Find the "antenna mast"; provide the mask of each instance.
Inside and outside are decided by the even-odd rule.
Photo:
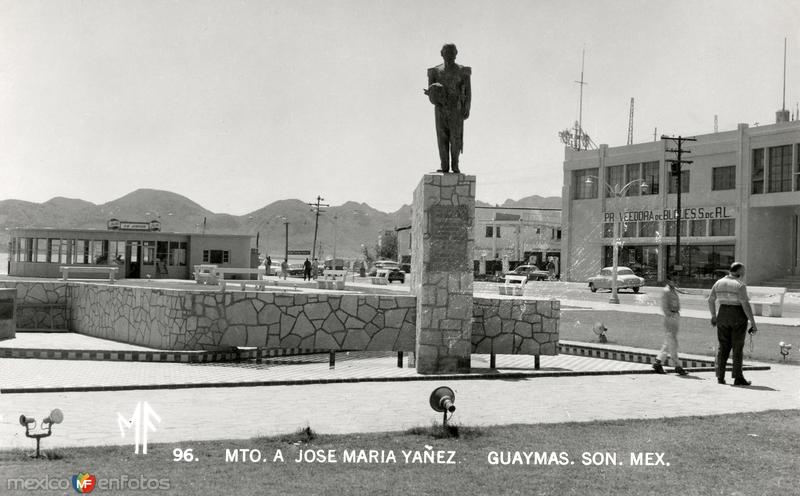
[[[581,75],[579,81],[573,81],[580,85],[579,114],[579,119],[574,124],[574,128],[568,128],[558,133],[560,140],[566,145],[577,151],[591,149],[596,149],[596,145],[593,141],[582,129],[582,112],[583,86],[587,84],[584,79],[585,47],[582,51]]]
[[[784,43],[784,53],[783,76],[783,97],[782,110],[785,110],[785,97],[786,75],[786,65],[787,43],[787,39],[785,36]]]
[[[631,97],[630,104],[629,123],[628,130],[627,145],[633,145],[633,131],[634,109],[634,99],[635,98]]]
[[[581,76],[580,81],[574,81],[580,85],[579,112],[579,118],[576,129],[575,136],[575,148],[580,151],[581,147],[581,140],[580,138],[582,134],[582,103],[583,87],[586,83],[584,81],[585,47],[582,51],[582,55]]]

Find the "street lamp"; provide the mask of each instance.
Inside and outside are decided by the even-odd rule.
[[[620,241],[620,236],[619,227],[622,221],[621,217],[618,221],[615,218],[614,227],[613,256],[612,285],[612,294],[608,302],[616,305],[620,303],[618,296],[617,285],[618,257],[618,252]],[[613,187],[603,181],[603,183],[611,194],[618,200],[624,197],[627,192],[633,184],[641,183],[640,186],[642,193],[647,193],[648,186],[644,179],[634,179],[621,187],[617,183]],[[588,176],[585,182],[590,185],[593,184],[593,178],[600,180],[595,176]]]

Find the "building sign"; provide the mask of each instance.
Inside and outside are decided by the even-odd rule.
[[[618,222],[659,221],[663,220],[672,221],[677,220],[678,209],[665,209],[663,210],[645,210],[614,212],[612,211],[604,212],[604,222]],[[734,207],[726,206],[718,206],[714,207],[693,207],[681,209],[681,220],[722,219],[732,218],[736,215]]]
[[[126,221],[121,221],[117,219],[110,219],[107,223],[107,230],[114,230],[137,231],[160,231],[160,222],[156,220],[148,222]]]
[[[288,255],[311,255],[311,250],[288,250]]]

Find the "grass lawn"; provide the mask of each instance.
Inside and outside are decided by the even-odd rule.
[[[311,439],[300,433],[279,438],[205,442],[187,442],[176,445],[150,445],[147,455],[133,455],[132,446],[50,450],[51,460],[35,460],[18,451],[0,453],[0,494],[11,494],[6,478],[64,479],[86,471],[100,479],[126,476],[130,479],[165,479],[169,489],[126,492],[188,495],[247,494],[334,494],[338,496],[372,494],[430,495],[451,494],[467,495],[538,494],[569,495],[666,494],[694,495],[723,494],[798,494],[800,490],[800,410],[719,416],[542,425],[525,425],[470,429],[461,428],[460,438],[435,439],[427,434],[396,433],[318,437]],[[264,461],[225,463],[225,449],[258,449]],[[344,463],[344,450],[377,450],[378,458],[364,463]],[[295,463],[298,453],[333,453],[338,462]],[[407,463],[403,452],[409,452],[409,462],[415,461],[414,453],[441,452],[440,463]],[[631,453],[657,452],[650,459],[652,466],[631,466]],[[174,461],[173,450],[191,448],[196,461]],[[584,453],[597,453],[597,465],[584,465]],[[545,458],[536,463],[536,454],[525,464],[525,453],[537,452]],[[493,464],[496,455],[500,461],[513,461],[517,451],[519,464]],[[38,494],[73,494],[71,487],[68,491],[34,491]],[[123,494],[119,491],[101,491],[99,487],[95,494]],[[285,462],[272,460],[280,449]],[[388,455],[393,452],[396,464]]]
[[[664,339],[663,316],[659,315],[610,311],[562,309],[559,331],[560,339],[593,343],[599,342],[592,330],[593,323],[601,321],[608,329],[607,333],[608,343],[650,349],[660,349]],[[759,331],[753,338],[753,347],[751,352],[749,336],[745,345],[744,355],[746,360],[752,360],[800,365],[800,328],[789,326],[779,326],[759,323]],[[716,328],[710,326],[710,320],[682,317],[678,336],[680,353],[715,356],[717,345]],[[785,361],[779,351],[778,343],[782,341],[793,344],[793,349]]]

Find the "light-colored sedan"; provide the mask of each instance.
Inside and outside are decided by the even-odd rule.
[[[617,267],[617,289],[632,289],[634,293],[638,293],[640,289],[644,284],[644,279],[638,276],[628,267]],[[599,275],[589,278],[588,286],[591,291],[595,292],[599,289],[611,289],[613,280],[613,267],[607,267],[602,269]]]

